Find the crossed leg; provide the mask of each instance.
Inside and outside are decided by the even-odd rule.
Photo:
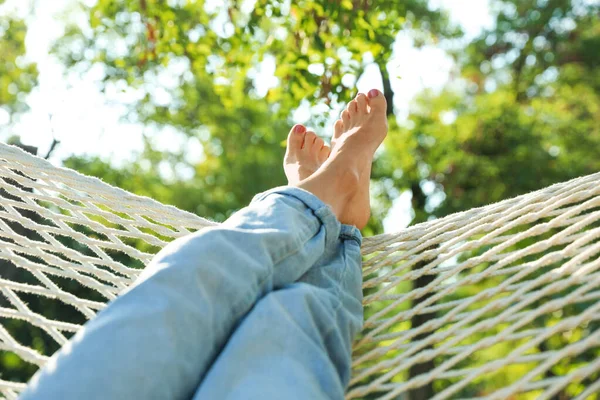
[[[317,329],[296,327],[295,333],[306,336],[306,344],[316,341],[319,345],[303,356],[301,351],[281,354],[282,362],[297,363],[299,367],[290,369],[290,378],[318,379],[320,368],[329,368],[330,373],[339,375],[338,379],[329,379],[335,393],[342,393],[348,378],[349,344],[361,317],[360,300],[357,296],[356,279],[360,258],[357,239],[346,239],[341,223],[364,225],[366,216],[352,207],[360,193],[359,182],[364,182],[365,173],[375,150],[385,135],[373,130],[385,124],[385,106],[383,96],[373,96],[370,111],[355,111],[354,119],[349,117],[349,128],[339,136],[330,156],[314,174],[291,187],[278,188],[261,195],[248,207],[240,211],[222,225],[176,240],[158,254],[133,287],[110,304],[74,336],[31,380],[21,399],[188,399],[192,397],[239,324],[255,305],[256,317],[249,316],[244,322],[270,313],[279,305],[287,307],[294,318],[284,319],[284,313],[279,315],[292,333],[293,324],[317,324]],[[327,280],[339,273],[315,275],[310,269],[321,261],[333,266],[335,262],[322,260],[330,254],[344,255],[336,258],[346,263],[334,271],[354,269],[348,282],[350,291],[342,284],[330,285]],[[318,384],[313,389],[329,394],[329,384]],[[325,325],[341,325],[336,331],[328,332]],[[311,368],[310,361],[318,359],[320,363]],[[345,252],[338,251],[342,242]],[[342,293],[350,293],[347,300]]]
[[[351,348],[352,340],[362,327],[363,316],[361,287],[362,279],[360,260],[360,234],[356,228],[344,225],[337,243],[297,282],[270,293],[260,300],[237,328],[206,376],[195,396],[194,400],[207,399],[342,399],[350,377]]]
[[[299,279],[335,241],[339,234],[340,225],[328,207],[312,194],[297,188],[287,187],[270,191],[253,204],[239,212],[223,224],[177,240],[165,247],[144,271],[132,288],[120,296],[81,329],[31,380],[21,399],[67,400],[74,399],[190,399],[212,363],[216,358],[241,318],[266,294],[291,284]]]
[[[268,294],[258,302],[237,328],[213,365],[196,393],[194,400],[212,399],[342,399],[350,377],[351,351],[352,340],[362,327],[363,315],[362,303],[360,249],[361,238],[357,227],[343,225],[336,244],[329,247],[315,265],[295,283]],[[381,97],[370,103],[365,95],[360,95],[347,106],[336,126],[332,150],[312,132],[299,125],[290,133],[284,166],[290,185],[310,177],[326,163],[329,155],[343,152],[339,144],[368,124],[373,140],[377,140],[377,132],[372,132],[378,125],[383,131],[385,122],[377,107],[386,105]],[[346,207],[340,218],[366,224],[365,205],[368,213],[368,180],[363,172],[358,183],[359,190],[350,201],[358,208]],[[367,168],[370,175],[370,161]]]

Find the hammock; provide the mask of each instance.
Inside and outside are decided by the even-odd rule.
[[[346,399],[455,398],[532,398],[549,399],[561,392],[570,398],[585,399],[600,392],[600,258],[600,174],[595,174],[502,202],[413,226],[398,233],[365,238],[363,246],[365,327],[354,346],[353,377]],[[189,213],[127,192],[71,170],[60,168],[11,146],[0,144],[0,356],[32,374],[87,321],[132,283],[154,254],[171,240],[216,223]],[[6,399],[15,399],[26,384],[10,379],[11,370],[0,371],[0,391]],[[32,340],[23,344],[14,339],[18,334]]]

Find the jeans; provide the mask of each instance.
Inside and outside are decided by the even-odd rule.
[[[350,377],[351,349],[352,340],[362,327],[363,317],[361,283],[360,233],[357,228],[340,224],[330,209],[315,196],[298,188],[282,187],[258,195],[249,206],[235,214],[220,226],[206,229],[176,240],[160,251],[132,286],[84,326],[32,379],[20,398],[24,400],[122,399],[342,399]]]

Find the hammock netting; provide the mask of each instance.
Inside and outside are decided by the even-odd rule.
[[[564,398],[587,399],[600,394],[600,222],[600,174],[594,174],[502,202],[417,225],[395,233],[366,238],[363,242],[365,326],[354,347],[353,377],[346,399],[450,399]],[[0,354],[6,367],[0,373],[0,392],[6,399],[15,399],[26,384],[14,377],[32,374],[86,322],[130,285],[157,251],[174,239],[216,223],[197,216],[127,192],[71,170],[58,167],[11,146],[0,144]]]

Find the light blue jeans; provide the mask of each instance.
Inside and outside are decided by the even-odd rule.
[[[248,207],[240,211],[218,227],[207,229],[172,242],[159,253],[129,290],[114,301],[81,329],[32,379],[20,398],[24,400],[141,399],[342,399],[350,378],[351,344],[363,323],[361,280],[360,232],[354,227],[341,225],[328,207],[312,194],[297,188],[283,187],[258,195]]]

